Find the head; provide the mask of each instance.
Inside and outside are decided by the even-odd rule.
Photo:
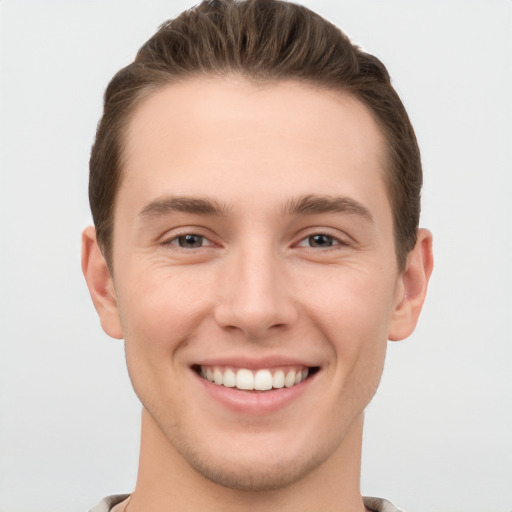
[[[133,385],[144,407],[142,466],[195,474],[224,487],[256,491],[286,488],[315,474],[320,482],[326,474],[338,475],[339,464],[355,468],[363,411],[379,385],[388,339],[401,340],[413,331],[423,302],[432,265],[429,233],[417,229],[421,172],[418,149],[410,123],[381,63],[352,45],[340,31],[305,8],[282,2],[262,0],[241,2],[208,1],[163,26],[140,50],[134,63],[117,73],[106,91],[104,113],[92,153],[90,196],[96,230],[85,230],[83,268],[105,332],[125,340],[127,365]]]
[[[398,267],[403,270],[407,254],[415,245],[420,212],[420,196],[422,177],[420,154],[415,135],[404,106],[392,86],[387,70],[377,58],[360,50],[334,25],[302,6],[275,0],[252,0],[241,2],[230,0],[204,1],[198,6],[163,24],[159,30],[139,51],[134,61],[115,75],[105,92],[103,116],[99,124],[90,160],[89,198],[99,243],[112,272],[114,210],[117,192],[122,181],[126,130],[137,107],[144,99],[167,85],[177,83],[192,77],[238,75],[256,83],[264,83],[294,80],[317,88],[348,93],[367,107],[384,135],[386,150],[383,159],[384,177],[393,213],[395,247]]]

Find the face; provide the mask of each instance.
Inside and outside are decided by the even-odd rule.
[[[190,80],[155,92],[138,108],[127,132],[125,168],[115,210],[112,294],[118,319],[103,321],[108,333],[125,338],[127,363],[133,386],[154,426],[165,437],[168,448],[209,479],[235,488],[262,489],[287,485],[326,463],[343,449],[347,435],[376,390],[381,375],[387,341],[392,332],[404,293],[404,279],[397,267],[390,205],[383,179],[384,144],[382,135],[367,109],[351,96],[287,81],[260,86],[238,78]]]

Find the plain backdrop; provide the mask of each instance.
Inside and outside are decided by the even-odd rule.
[[[336,23],[356,42],[385,62],[414,123],[422,150],[425,178],[422,224],[435,234],[436,265],[422,319],[413,337],[403,342],[390,344],[382,386],[367,411],[362,476],[362,493],[386,497],[410,512],[510,512],[512,508],[512,216],[511,121],[512,2],[508,0],[306,0],[302,2]],[[137,465],[140,407],[126,375],[122,342],[109,339],[101,330],[80,271],[80,232],[90,221],[87,198],[88,156],[101,109],[103,91],[112,74],[127,63],[160,23],[193,4],[184,1],[142,0],[0,0],[0,512],[82,512],[106,495],[133,489]]]

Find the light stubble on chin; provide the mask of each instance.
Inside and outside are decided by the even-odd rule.
[[[230,489],[248,492],[268,492],[284,489],[302,480],[312,473],[329,459],[338,449],[356,420],[362,417],[362,411],[350,420],[346,418],[346,424],[333,429],[325,435],[325,439],[330,439],[330,442],[321,442],[318,446],[313,439],[309,454],[305,451],[298,457],[290,458],[273,462],[267,459],[263,463],[246,458],[243,453],[228,453],[220,461],[218,454],[213,454],[208,450],[204,449],[208,444],[204,438],[199,442],[192,437],[187,435],[186,430],[177,422],[161,423],[151,412],[146,409],[155,425],[178,456],[195,472],[213,483]]]
[[[212,482],[231,489],[250,492],[267,492],[286,488],[301,480],[316,469],[330,456],[331,450],[326,450],[326,454],[317,452],[302,460],[269,463],[259,468],[243,458],[243,454],[239,454],[224,463],[208,460],[187,439],[173,439],[174,446],[180,454],[195,471]]]

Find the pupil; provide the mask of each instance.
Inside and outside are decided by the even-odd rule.
[[[179,238],[179,244],[181,247],[188,248],[192,248],[201,247],[203,239],[203,237],[199,235],[191,234],[190,234],[180,237]]]
[[[320,234],[316,235],[314,235],[309,238],[310,242],[310,246],[315,247],[325,247],[332,246],[333,244],[333,240],[331,236]]]

